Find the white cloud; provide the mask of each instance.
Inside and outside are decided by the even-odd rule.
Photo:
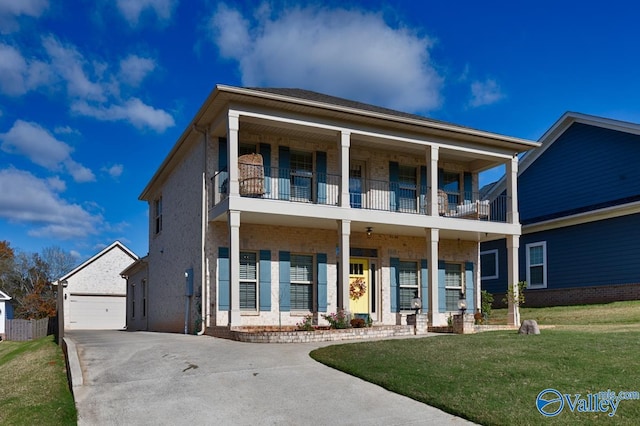
[[[35,89],[48,83],[52,80],[52,76],[48,66],[43,62],[36,60],[27,61],[23,56],[20,51],[9,45],[0,43],[0,92],[9,96],[20,96],[31,90]]]
[[[66,183],[58,177],[56,176],[54,177],[48,178],[46,181],[48,186],[54,191],[57,192],[64,192],[66,189]]]
[[[52,171],[59,171],[65,168],[76,182],[86,182],[95,180],[95,176],[90,170],[71,159],[72,148],[64,142],[58,140],[45,129],[36,123],[17,120],[9,131],[0,135],[0,149],[8,153],[26,156],[34,163]]]
[[[168,128],[175,125],[173,117],[163,110],[154,108],[144,103],[139,98],[131,98],[123,104],[118,105],[102,106],[91,105],[87,102],[81,101],[73,103],[71,107],[72,111],[82,115],[89,116],[102,121],[128,121],[138,128],[150,128],[158,132],[162,132]]]
[[[380,14],[362,11],[339,9],[334,10],[312,7],[290,9],[271,19],[267,13],[258,14],[253,26],[238,12],[221,3],[209,21],[210,37],[219,49],[222,56],[238,61],[244,86],[272,86],[304,88],[403,110],[421,112],[436,109],[442,104],[441,93],[443,81],[430,57],[433,41],[405,27],[391,28]]]
[[[492,79],[488,79],[482,82],[480,81],[474,81],[471,85],[471,99],[469,102],[470,107],[479,107],[493,104],[501,100],[505,97],[500,87],[496,81]]]
[[[117,0],[117,7],[123,16],[133,28],[138,24],[141,14],[145,11],[150,11],[154,12],[160,21],[168,21],[171,17],[176,4],[176,0]]]
[[[116,164],[109,167],[103,167],[102,170],[109,174],[112,178],[117,178],[121,176],[123,172],[124,166],[121,164]]]
[[[43,45],[51,60],[51,67],[65,82],[69,96],[99,101],[106,100],[104,87],[100,84],[92,81],[87,75],[85,71],[87,64],[85,59],[77,50],[74,46],[63,45],[54,36],[48,36],[43,39]]]
[[[59,126],[55,128],[54,129],[54,133],[59,134],[74,134],[79,135],[80,133],[78,130],[74,129],[69,126]]]
[[[42,13],[48,9],[49,5],[48,0],[0,0],[0,33],[6,34],[20,30],[18,20],[20,16],[28,16],[33,18],[37,18],[42,15]]]
[[[136,55],[129,55],[128,57],[120,61],[120,70],[119,74],[122,80],[128,84],[135,87],[139,85],[142,81],[150,72],[154,70],[156,65],[155,61],[149,58],[140,57]]]
[[[26,171],[10,168],[0,170],[0,217],[4,218],[13,223],[23,223],[35,226],[27,233],[32,236],[62,239],[79,238],[97,234],[103,222],[102,216],[92,214],[79,205],[69,203],[61,198],[56,184],[51,185],[51,180],[45,181],[38,178]]]

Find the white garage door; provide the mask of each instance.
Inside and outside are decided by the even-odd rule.
[[[126,320],[126,296],[110,296],[70,295],[69,314],[69,329],[124,329]]]

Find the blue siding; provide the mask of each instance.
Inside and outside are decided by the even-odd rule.
[[[627,216],[522,236],[520,258],[520,275],[522,280],[526,279],[526,244],[537,242],[546,241],[547,253],[547,289],[569,288],[611,284],[640,283],[640,239],[632,235],[634,230],[640,229],[640,214]]]
[[[505,292],[507,288],[507,276],[508,272],[506,240],[502,239],[483,243],[481,245],[481,252],[497,249],[498,251],[498,279],[481,279],[481,290],[485,290],[491,293],[496,293]],[[521,257],[522,254],[518,253]]]
[[[640,157],[640,136],[578,123],[574,123],[529,167],[518,177],[520,221],[524,224],[551,216],[557,216],[596,206],[639,195],[640,169],[636,161],[628,160]]]

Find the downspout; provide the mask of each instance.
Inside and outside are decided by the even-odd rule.
[[[197,333],[199,336],[204,334],[208,323],[207,312],[207,308],[209,304],[209,294],[207,291],[207,264],[206,260],[207,256],[207,246],[206,242],[207,234],[207,214],[208,210],[207,189],[207,171],[208,163],[207,159],[208,151],[207,147],[209,136],[207,127],[204,132],[196,127],[194,123],[193,129],[204,136],[203,151],[202,196],[201,203],[201,328]]]

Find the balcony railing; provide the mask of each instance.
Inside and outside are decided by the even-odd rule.
[[[239,178],[240,195],[244,197],[295,202],[338,206],[340,199],[340,175],[306,172],[289,169],[243,165],[244,172]],[[427,187],[386,181],[355,178],[349,178],[350,208],[416,214],[428,214]],[[477,193],[460,193],[438,190],[438,215],[451,218],[481,220],[496,222],[506,222],[507,199],[504,195],[492,200],[481,199]],[[212,179],[213,194],[212,202],[214,206],[228,196],[228,172],[224,170],[217,173]]]

